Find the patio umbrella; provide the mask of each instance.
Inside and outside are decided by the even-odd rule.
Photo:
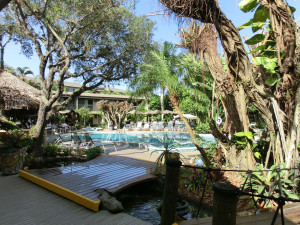
[[[158,110],[150,110],[148,111],[143,113],[143,114],[148,115],[153,115],[158,114],[161,112]]]
[[[133,114],[131,115],[136,114],[144,114],[144,113],[134,110],[132,110],[127,113],[129,114]]]
[[[173,111],[167,110],[161,111],[162,114],[176,114],[178,113]]]
[[[39,108],[39,100],[41,96],[41,92],[37,89],[28,84],[12,74],[6,70],[4,70],[0,72],[0,91],[4,101],[5,105],[5,106],[4,110],[19,109]]]
[[[198,119],[198,117],[191,114],[183,114],[183,116],[187,119]],[[175,115],[177,116],[174,116],[174,118],[179,118],[179,115]]]

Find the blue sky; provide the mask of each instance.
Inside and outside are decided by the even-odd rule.
[[[154,34],[154,40],[160,43],[167,41],[174,43],[179,43],[178,28],[178,22],[174,16],[170,17],[162,15],[153,15],[163,13],[164,8],[161,3],[157,0],[139,0],[136,6],[136,15],[148,15],[148,18],[156,22]],[[19,46],[16,46],[13,42],[8,45],[5,51],[5,64],[6,64],[15,68],[20,67],[29,67],[34,73],[36,76],[38,73],[38,63],[36,55],[29,59],[24,56],[20,51]],[[238,4],[241,0],[219,0],[220,7],[228,18],[238,27],[248,21],[253,15],[250,13],[244,13],[239,9]],[[295,17],[298,24],[300,24],[300,0],[288,0],[287,2],[292,6],[296,8]],[[252,34],[250,30],[245,29],[241,31],[241,36],[247,35],[250,38]],[[126,89],[126,86],[114,86],[117,88]],[[217,46],[220,48],[222,46]]]

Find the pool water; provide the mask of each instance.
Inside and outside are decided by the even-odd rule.
[[[138,143],[142,144],[149,150],[161,150],[163,147],[162,140],[166,134],[170,140],[169,148],[174,149],[180,150],[181,152],[187,150],[195,150],[196,148],[192,142],[191,138],[190,138],[189,134],[185,133],[171,132],[137,132],[115,133],[93,132],[89,134],[93,140],[130,143]],[[203,148],[208,142],[215,143],[216,141],[212,135],[205,134],[200,136],[200,138],[203,139]]]

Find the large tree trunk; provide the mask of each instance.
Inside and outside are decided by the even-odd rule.
[[[270,98],[273,94],[269,87],[264,84],[258,84],[253,78],[253,72],[257,72],[252,67],[238,31],[232,23],[221,11],[216,0],[209,1],[195,0],[160,0],[164,5],[177,14],[193,18],[202,22],[214,24],[218,32],[225,54],[227,61],[229,75],[235,78],[235,82],[241,83],[246,93],[248,98],[260,112],[270,136],[273,153],[277,149],[279,153],[288,149],[294,149],[297,153],[295,157],[298,157],[299,151],[292,146],[297,146],[296,141],[300,134],[294,135],[295,131],[292,124],[299,124],[299,119],[294,112],[296,111],[295,104],[298,94],[296,91],[299,85],[300,67],[300,50],[299,52],[300,40],[299,29],[286,2],[282,0],[259,0],[260,4],[269,10],[270,16],[270,20],[276,43],[277,50],[279,55],[278,60],[278,64],[280,68],[281,83],[274,93],[276,97],[275,101],[277,102],[281,110],[286,113],[287,119],[281,118],[280,123],[284,124],[284,128],[285,138],[281,139],[281,146],[276,145],[276,140],[278,130],[274,112]],[[284,154],[289,156],[283,160],[290,164],[289,154],[290,150]],[[282,60],[280,55],[281,52],[286,52]],[[292,147],[286,146],[288,142]]]
[[[229,134],[233,134],[240,131],[248,132],[248,124],[249,124],[246,105],[245,101],[246,97],[242,86],[237,84],[234,77],[229,75],[225,72],[221,62],[217,48],[217,34],[213,26],[207,24],[203,27],[199,26],[193,21],[189,25],[187,31],[181,30],[180,34],[181,38],[181,47],[187,48],[192,52],[203,56],[213,77],[218,90],[217,95],[221,100],[226,112],[226,126],[224,126]],[[237,148],[234,146],[229,146],[227,137],[226,138],[218,139],[221,145],[225,156],[230,165],[235,166],[235,159],[231,158],[233,154],[229,154],[231,147],[235,153]],[[254,159],[250,152],[245,158],[249,159],[247,168],[252,168],[254,163]],[[216,137],[219,137],[219,132],[216,126],[211,127],[212,134]]]

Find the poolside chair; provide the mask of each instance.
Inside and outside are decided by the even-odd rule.
[[[173,129],[173,121],[169,121],[167,125],[167,128],[166,126],[164,130],[167,131],[173,131],[174,127]]]
[[[157,127],[158,132],[159,131],[163,131],[164,129],[164,121],[160,121],[159,123],[158,121]]]
[[[183,123],[182,122],[180,129],[181,132],[186,132],[187,130],[187,128],[185,124]]]
[[[132,125],[130,124],[125,124],[123,127],[123,131],[128,131],[132,129]]]
[[[136,127],[135,126],[134,130],[142,130],[142,126],[143,122],[142,121],[138,121]]]
[[[117,151],[116,144],[115,142],[111,141],[105,141],[98,139],[92,139],[89,133],[81,133],[82,137],[85,141],[86,145],[92,147],[102,147],[103,150],[105,154],[107,153],[106,148],[107,150],[107,146],[111,146],[114,147],[115,151]]]
[[[150,125],[147,121],[144,125],[143,130],[145,131],[149,131],[150,129]]]
[[[55,143],[60,145],[62,147],[71,148],[76,154],[80,155],[79,147],[82,143],[77,133],[69,133],[65,134],[60,134],[55,142]]]
[[[156,122],[158,121],[154,121],[151,123],[150,130],[153,131],[157,130],[158,123]]]
[[[177,131],[179,132],[181,127],[181,122],[179,121],[175,121],[174,129],[172,130]]]

